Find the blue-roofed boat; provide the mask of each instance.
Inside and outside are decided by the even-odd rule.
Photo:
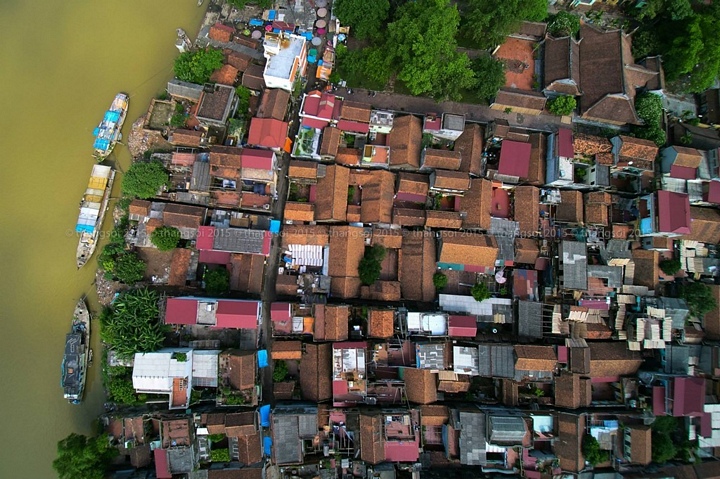
[[[64,398],[73,404],[80,404],[86,383],[89,356],[91,352],[90,345],[90,314],[83,297],[76,305],[73,316],[71,331],[67,334],[64,355],[61,370],[61,386],[64,392]]]
[[[97,245],[97,241],[109,200],[115,175],[115,171],[110,166],[100,165],[94,165],[91,174],[85,193],[80,204],[80,212],[76,226],[76,231],[80,237],[76,255],[77,267],[80,268],[85,265],[94,252]]]
[[[122,139],[122,135],[121,130],[127,114],[129,99],[128,95],[122,93],[118,93],[112,103],[110,109],[106,111],[102,121],[95,129],[93,133],[95,137],[94,145],[94,156],[98,162],[102,162],[112,151],[116,143]]]

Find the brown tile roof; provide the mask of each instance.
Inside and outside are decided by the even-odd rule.
[[[392,211],[395,192],[395,174],[386,170],[356,170],[354,173],[354,179],[353,183],[358,184],[361,188],[361,221],[364,223],[383,223],[388,224],[392,223]],[[360,178],[365,181],[357,182]]]
[[[557,221],[583,224],[583,201],[582,192],[575,190],[561,190],[561,203],[556,208],[556,213],[555,217]]]
[[[210,434],[225,434],[225,413],[210,413],[208,414],[202,414],[201,419],[201,424],[205,424]]]
[[[170,138],[170,142],[174,145],[180,146],[199,147],[204,133],[203,131],[190,130],[184,129],[176,129],[172,131]]]
[[[344,120],[355,121],[365,123],[369,123],[371,114],[371,106],[367,104],[353,101],[343,101],[340,111],[340,118]]]
[[[239,461],[244,464],[248,465],[257,463],[261,461],[263,456],[261,442],[261,436],[259,432],[254,433],[256,434],[238,437],[238,447]]]
[[[585,468],[585,460],[582,450],[582,441],[585,434],[586,426],[586,419],[584,415],[577,416],[577,415],[565,413],[558,413],[558,436],[553,444],[555,452],[559,460],[559,466],[565,471],[578,473]]]
[[[602,192],[591,192],[584,195],[585,213],[585,221],[587,224],[602,225],[609,225],[609,210],[612,203],[610,194]]]
[[[446,231],[439,231],[440,247],[439,262],[453,264],[460,264],[489,267],[494,267],[498,252],[497,242],[494,236],[470,233],[460,235],[454,232]]]
[[[309,222],[314,221],[315,217],[315,208],[314,204],[303,202],[295,202],[289,201],[285,203],[284,218],[286,220]]]
[[[414,403],[421,404],[429,404],[438,400],[437,389],[437,374],[426,369],[405,368],[404,375],[406,387],[406,392],[408,400]]]
[[[456,394],[458,393],[467,392],[470,388],[471,384],[468,376],[463,375],[459,375],[457,380],[439,380],[437,388],[439,391]]]
[[[398,263],[398,275],[401,286],[402,297],[405,299],[425,302],[434,300],[436,293],[432,278],[436,270],[436,244],[434,239],[420,231],[420,234],[408,234],[404,235]]]
[[[151,202],[146,200],[135,199],[130,203],[128,211],[130,215],[137,215],[143,217],[149,216],[151,208]]]
[[[196,228],[202,225],[205,219],[207,209],[203,207],[168,203],[165,207],[163,214],[163,222],[166,226],[192,228]]]
[[[554,393],[555,395],[555,406],[564,408],[575,409],[582,407],[586,407],[590,405],[591,391],[591,382],[587,378],[583,378],[578,374],[574,374],[566,372],[562,372],[560,376],[555,377]]]
[[[431,187],[438,189],[447,189],[452,190],[465,191],[470,188],[470,179],[468,173],[456,171],[440,170],[435,170],[431,176]]]
[[[541,112],[545,107],[547,99],[544,95],[536,92],[532,92],[508,88],[501,88],[497,94],[493,103],[493,105],[498,105],[503,107],[527,109]]]
[[[553,346],[514,345],[514,349],[516,357],[515,369],[519,370],[536,371],[554,371],[557,365],[557,356]]]
[[[659,282],[659,277],[660,273],[659,266],[659,253],[656,251],[636,249],[632,251],[632,258],[635,266],[633,281],[633,285],[645,286],[651,289],[655,289]]]
[[[362,285],[359,277],[333,277],[331,280],[331,294],[337,297],[345,299],[350,298],[355,298],[359,297]]]
[[[383,416],[360,414],[360,458],[365,461],[371,464],[377,464],[385,460],[385,442],[382,431],[383,422],[382,417]]]
[[[276,360],[300,360],[302,356],[302,343],[299,341],[282,341],[276,340],[272,342],[271,355],[271,359]]]
[[[621,142],[621,146],[618,153],[619,158],[619,162],[625,162],[641,160],[652,165],[654,162],[659,150],[655,143],[649,140],[624,136],[619,136]]]
[[[322,138],[319,154],[325,157],[325,155],[335,157],[337,154],[342,136],[342,132],[337,128],[327,126],[323,129]]]
[[[256,434],[257,432],[257,427],[255,423],[255,413],[250,411],[246,412],[225,414],[225,428],[226,434],[230,437],[241,437]]]
[[[403,231],[399,229],[381,228],[376,226],[372,229],[371,244],[372,245],[378,244],[389,249],[400,249],[402,246]]]
[[[460,210],[466,213],[462,226],[464,229],[480,229],[489,230],[491,225],[492,181],[485,179],[475,178],[471,180],[470,189],[460,198]]]
[[[367,299],[375,301],[393,302],[401,300],[401,287],[399,281],[390,281],[380,280],[369,286],[361,285],[360,292],[360,297],[363,299]]]
[[[364,255],[365,245],[365,236],[362,228],[350,226],[336,226],[331,228],[329,246],[330,246],[328,272],[329,276],[342,277],[358,277],[358,266],[360,261]]]
[[[529,238],[515,238],[515,263],[531,264],[534,265],[539,255],[539,248],[536,240]]]
[[[282,246],[286,247],[291,244],[312,245],[324,246],[329,244],[329,239],[330,227],[323,225],[284,225],[282,232]]]
[[[517,186],[514,191],[514,220],[519,223],[520,234],[525,236],[534,235],[539,229],[540,201],[540,190],[533,186]]]
[[[556,39],[548,35],[545,40],[544,63],[544,73],[545,89],[572,96],[578,96],[580,93],[580,46],[578,41],[571,37],[565,37]]]
[[[673,146],[672,148],[678,153],[672,165],[693,168],[698,168],[703,160],[703,156],[699,150],[680,146]]]
[[[265,89],[265,84],[263,75],[264,73],[264,67],[260,65],[254,64],[250,64],[246,69],[242,76],[242,85],[252,90],[259,91]]]
[[[180,248],[176,248],[173,252],[171,262],[168,283],[169,286],[185,286],[187,279],[188,271],[192,255],[192,251],[190,249]]]
[[[286,296],[296,296],[297,294],[298,285],[297,283],[298,277],[293,275],[284,274],[277,276],[275,287],[276,294],[281,297]]]
[[[706,334],[706,337],[710,340],[720,340],[720,285],[708,285],[716,302],[716,307],[712,310],[703,315],[702,321],[703,323],[703,328]]]
[[[397,176],[398,180],[397,189],[397,193],[404,193],[422,196],[426,196],[429,190],[429,177],[423,174],[404,172],[399,172]]]
[[[315,304],[314,309],[314,339],[322,341],[343,341],[348,339],[348,327],[350,315],[349,305]]]
[[[235,146],[213,146],[210,148],[209,161],[211,167],[240,169],[242,166],[242,153],[243,149]]]
[[[381,309],[373,309],[368,310],[368,337],[381,338],[391,338],[394,333],[394,326],[395,310]]]
[[[231,26],[225,25],[217,21],[215,24],[211,26],[208,33],[208,37],[213,40],[223,43],[227,43],[231,41],[235,28]]]
[[[234,86],[238,76],[238,69],[231,65],[225,64],[221,68],[217,70],[211,75],[210,80],[211,82],[225,85],[230,86]]]
[[[589,375],[591,378],[633,375],[636,373],[642,363],[642,358],[640,353],[636,351],[630,351],[625,342],[613,341],[615,342],[589,342],[590,354],[590,371]]]
[[[425,222],[425,210],[404,208],[393,208],[393,224],[404,226],[424,226]]]
[[[716,209],[712,208],[694,207],[690,207],[691,227],[691,234],[683,237],[686,240],[691,240],[714,244],[720,243],[720,212]]]
[[[585,157],[589,158],[601,153],[611,153],[612,149],[612,145],[607,138],[579,133],[573,133],[573,148],[576,156]]]
[[[652,430],[650,426],[640,425],[632,425],[628,427],[631,445],[630,461],[636,464],[649,465],[652,460],[652,437],[651,439]]]
[[[530,158],[528,169],[527,182],[532,185],[541,186],[545,184],[546,177],[545,179],[546,171],[545,167],[546,161],[546,138],[544,134],[540,133],[531,133],[529,139],[531,145]]]
[[[262,98],[255,116],[261,118],[273,118],[284,122],[290,99],[290,93],[285,90],[279,89],[265,89],[263,92]]]
[[[449,422],[449,411],[447,406],[437,405],[424,405],[420,407],[421,415],[421,426],[441,426]]]
[[[240,469],[207,469],[207,479],[262,479],[264,475],[263,472],[263,468],[257,467],[244,467]]]
[[[227,361],[230,386],[237,390],[244,390],[253,388],[255,385],[255,381],[257,366],[255,353],[251,351],[245,351],[232,350],[220,354],[220,362]]]
[[[345,221],[347,212],[348,202],[348,193],[350,170],[342,166],[336,165],[328,165],[325,177],[318,179],[316,195],[316,220],[321,221]]]
[[[432,228],[457,229],[461,229],[463,225],[463,219],[460,212],[451,211],[429,210],[426,213],[426,221],[425,226]]]
[[[262,282],[257,279],[263,277],[265,259],[262,255],[248,254],[231,254],[231,266],[230,287],[232,291],[239,291],[254,294],[260,294],[262,287]]]
[[[514,33],[524,37],[529,37],[534,39],[538,41],[542,40],[545,36],[547,28],[547,24],[543,22],[537,22],[523,21],[518,29]]]
[[[252,57],[243,53],[240,53],[230,49],[225,49],[223,52],[225,56],[225,63],[230,64],[241,72],[244,72],[251,63],[252,61]]]
[[[482,175],[483,128],[477,124],[468,124],[461,135],[457,139],[454,144],[454,150],[460,153],[461,157],[461,162],[459,171],[467,172],[471,175],[478,176]]]
[[[622,94],[616,94],[614,95],[608,95],[602,98],[596,103],[587,109],[582,116],[592,120],[617,124],[626,124],[624,123],[636,124],[640,121],[636,115],[632,101]],[[581,99],[581,106],[583,104]]]
[[[276,401],[281,400],[292,400],[295,392],[296,385],[296,381],[289,380],[291,381],[273,382],[273,396]]]
[[[331,381],[332,371],[332,345],[328,343],[319,344],[307,343],[300,364],[300,386],[303,399],[315,402],[319,402],[327,400],[332,397]]]
[[[335,162],[339,165],[356,165],[360,164],[362,157],[362,151],[358,149],[354,148],[339,147],[335,156]]]
[[[318,163],[313,161],[291,160],[289,166],[289,170],[288,175],[290,178],[309,179],[313,180],[317,179],[318,167]]]
[[[460,152],[456,151],[436,149],[426,148],[423,153],[422,164],[422,168],[452,170],[459,170],[461,163],[461,156]]]
[[[422,136],[422,120],[414,115],[407,115],[394,118],[393,126],[391,131],[387,137],[387,144],[390,148],[390,166],[401,167],[410,167],[419,168],[420,164],[420,155]]]

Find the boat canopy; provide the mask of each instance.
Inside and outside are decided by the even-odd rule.
[[[110,145],[110,141],[107,139],[97,138],[94,143],[94,148],[98,149],[99,150],[106,150],[108,149]]]
[[[114,111],[110,110],[106,112],[104,117],[104,121],[111,122],[116,122],[120,119],[121,113],[120,111]]]
[[[98,136],[100,132],[100,128],[98,127],[96,127],[93,131],[93,136],[97,137]]]

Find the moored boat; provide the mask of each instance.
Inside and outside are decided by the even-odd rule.
[[[64,398],[73,404],[81,403],[87,377],[88,359],[90,348],[90,322],[91,318],[84,297],[76,304],[72,320],[71,331],[67,334],[64,354],[62,365],[61,386],[64,391]]]
[[[89,182],[80,204],[80,212],[76,226],[76,231],[80,236],[76,256],[77,267],[80,268],[85,265],[94,252],[97,245],[97,241],[109,200],[115,175],[115,171],[109,166],[94,164]]]
[[[93,133],[95,137],[94,145],[94,156],[98,162],[101,162],[110,155],[116,143],[122,139],[122,135],[121,130],[127,114],[129,99],[128,95],[122,93],[118,93],[112,103],[110,109],[105,112],[103,119]]]

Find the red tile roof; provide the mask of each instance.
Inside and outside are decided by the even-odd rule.
[[[560,128],[558,132],[558,150],[559,156],[567,158],[574,158],[573,135],[572,130],[565,128]]]
[[[238,301],[218,300],[218,307],[216,313],[216,328],[232,328],[257,329],[257,317],[259,306],[258,301]]]
[[[705,379],[700,377],[674,377],[673,394],[673,408],[672,415],[677,417],[698,416],[702,416],[705,402]]]
[[[695,179],[697,175],[697,169],[692,167],[680,166],[673,164],[670,169],[670,177],[675,178],[689,180]]]
[[[667,233],[687,234],[691,234],[690,223],[691,225],[689,198],[687,194],[662,190],[658,192],[658,217],[659,231]]]
[[[477,333],[477,323],[474,316],[454,315],[450,315],[448,322],[448,335],[458,337],[475,337]]]
[[[274,154],[272,151],[256,149],[246,148],[243,149],[241,154],[242,168],[249,168],[267,170],[272,170],[273,166],[273,158]]]
[[[369,123],[363,123],[355,121],[344,120],[340,120],[337,124],[337,128],[344,131],[367,134],[369,131]]]
[[[525,143],[509,140],[502,141],[498,172],[500,174],[524,178],[528,176],[530,160],[531,147],[530,143]]]
[[[154,454],[156,475],[158,479],[172,479],[172,475],[169,470],[169,465],[167,455],[167,450],[159,448],[154,450]]]
[[[252,118],[248,138],[248,144],[270,148],[283,148],[287,136],[288,124],[289,123],[270,118]]]
[[[235,31],[234,28],[223,24],[217,21],[210,29],[208,35],[209,38],[216,41],[225,43],[230,42]]]
[[[190,325],[196,323],[198,302],[198,300],[178,298],[168,298],[166,306],[165,317],[165,324],[175,324]]]
[[[291,311],[291,304],[284,302],[274,302],[271,306],[271,321],[285,321],[290,320],[292,316]]]

